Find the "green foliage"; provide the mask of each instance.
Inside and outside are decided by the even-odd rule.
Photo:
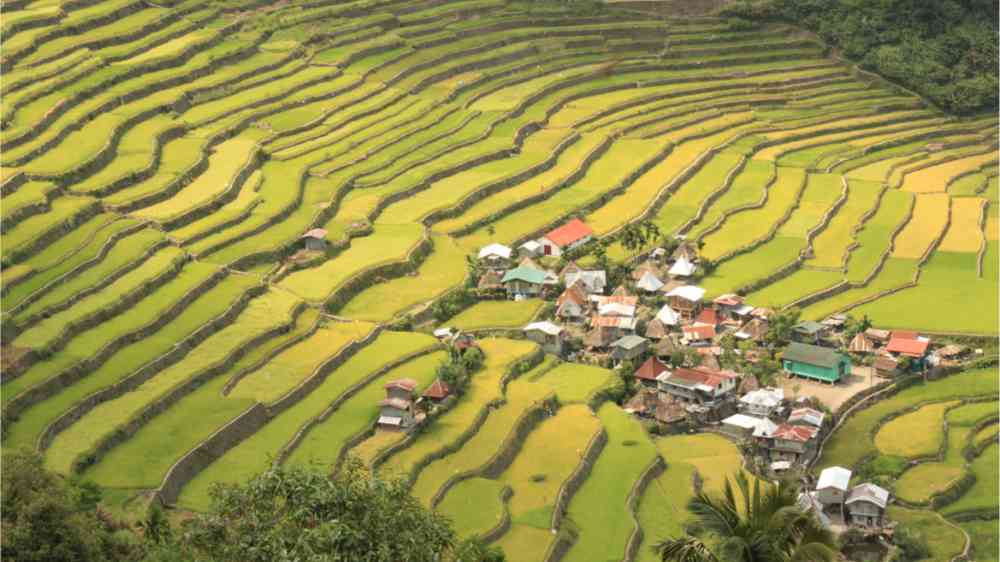
[[[426,510],[408,493],[405,481],[373,479],[357,461],[351,461],[338,475],[330,478],[321,470],[297,468],[275,468],[256,477],[244,485],[218,485],[212,490],[213,506],[211,511],[192,520],[187,524],[183,541],[203,556],[215,561],[263,562],[303,560],[319,561],[375,561],[386,560],[439,561],[443,552],[450,552],[455,544],[454,533],[443,516]]]
[[[43,468],[42,458],[35,452],[22,449],[3,452],[2,507],[2,551],[5,559],[27,562],[58,562],[134,560],[141,556],[141,547],[126,533],[118,534],[122,526],[94,507],[100,496],[100,490],[92,484],[67,483]]]
[[[932,553],[925,536],[917,530],[905,525],[901,525],[896,530],[893,537],[893,542],[900,549],[896,559],[900,562],[910,562],[931,557]]]
[[[879,2],[860,2],[853,0],[739,0],[723,10],[727,15],[752,19],[780,19],[791,20],[817,32],[823,39],[836,46],[848,57],[859,62],[861,66],[920,93],[947,111],[959,114],[967,114],[996,108],[998,100],[998,46],[996,3],[977,0],[891,0]]]
[[[771,485],[755,479],[752,485],[746,473],[736,473],[735,485],[727,478],[722,497],[699,491],[691,501],[688,509],[697,517],[686,536],[663,540],[654,547],[664,562],[783,562],[789,560],[806,560],[814,562],[831,562],[837,558],[837,544],[831,532],[825,529],[813,515],[801,511],[797,505],[798,489],[792,481],[786,480]]]
[[[769,345],[776,346],[784,345],[791,341],[792,331],[792,327],[798,323],[801,313],[799,309],[792,308],[775,313],[771,318],[768,325],[768,330],[765,336],[765,340]]]

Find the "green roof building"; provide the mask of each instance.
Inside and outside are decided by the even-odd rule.
[[[782,358],[783,369],[791,374],[825,382],[835,383],[850,375],[852,367],[850,359],[833,349],[807,344],[793,342],[786,349]]]

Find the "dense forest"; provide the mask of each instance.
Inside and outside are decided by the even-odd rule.
[[[992,0],[738,0],[725,9],[726,15],[756,20],[789,20],[816,32],[825,40],[835,46],[847,57],[860,63],[862,68],[875,72],[924,96],[943,109],[958,114],[967,114],[996,109],[998,100],[998,13],[997,2]]]

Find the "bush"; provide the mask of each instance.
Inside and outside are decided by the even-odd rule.
[[[727,19],[727,25],[730,31],[744,31],[753,29],[758,26],[753,21],[739,17],[732,17]]]
[[[932,553],[923,534],[907,526],[901,526],[896,529],[893,539],[894,544],[900,549],[897,559],[900,562],[912,562],[930,557]]]

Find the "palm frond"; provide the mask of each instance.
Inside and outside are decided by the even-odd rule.
[[[684,537],[675,539],[667,539],[656,544],[652,547],[659,556],[661,561],[666,562],[719,562],[719,560],[709,547],[699,539],[695,537]]]

